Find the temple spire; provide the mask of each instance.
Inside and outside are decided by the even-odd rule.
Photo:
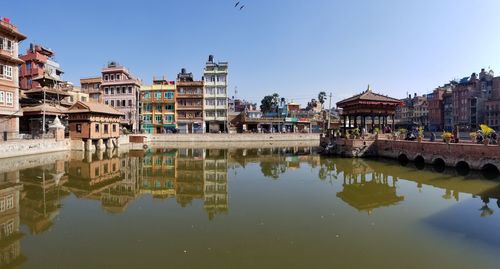
[[[368,83],[367,92],[371,92],[371,85],[369,84]]]

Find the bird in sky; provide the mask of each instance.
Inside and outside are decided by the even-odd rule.
[[[240,2],[238,1],[235,5],[234,7],[237,7],[238,6]]]
[[[240,8],[241,11],[245,6],[246,5],[242,5]]]

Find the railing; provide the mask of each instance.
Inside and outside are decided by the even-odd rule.
[[[0,140],[1,142],[16,141],[25,140],[46,139],[54,139],[55,137],[53,132],[48,132],[44,134],[40,132],[25,133],[15,132],[0,132],[1,137]]]

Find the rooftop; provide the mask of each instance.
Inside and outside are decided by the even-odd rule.
[[[401,103],[401,101],[395,98],[390,97],[380,94],[372,92],[370,85],[369,84],[367,90],[359,94],[355,95],[351,97],[338,102],[336,105],[340,107],[354,101],[373,101],[378,102],[397,103]]]
[[[71,114],[74,113],[99,113],[113,115],[117,115],[119,116],[124,115],[123,113],[110,106],[101,103],[89,102],[85,102],[79,101],[76,103],[68,109],[67,113]]]

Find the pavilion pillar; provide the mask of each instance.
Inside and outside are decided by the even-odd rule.
[[[359,127],[357,125],[357,120],[358,116],[356,115],[354,115],[354,128],[355,128]]]
[[[395,116],[393,115],[391,115],[392,123],[392,131],[395,131]]]
[[[343,122],[344,128],[343,132],[345,136],[346,133],[347,125],[347,117],[345,114],[343,117]]]
[[[378,118],[378,124],[379,132],[381,130],[382,126],[381,121],[381,117],[379,113]]]
[[[374,133],[375,123],[375,117],[372,113],[371,118],[371,132]]]

